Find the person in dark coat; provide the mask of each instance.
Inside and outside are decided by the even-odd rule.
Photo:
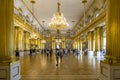
[[[16,52],[16,57],[19,57],[19,52],[18,47],[15,52]]]
[[[31,48],[30,51],[30,55],[32,55],[33,50]]]
[[[51,48],[50,51],[50,57],[52,57],[53,50]]]

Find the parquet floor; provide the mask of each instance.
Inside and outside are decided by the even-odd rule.
[[[39,54],[31,55],[33,56],[27,55],[23,56],[25,57],[20,57],[21,73],[21,80],[98,80],[100,71],[100,59],[94,57],[90,58],[89,57],[84,55],[80,55],[76,56],[77,55],[70,53],[72,54],[68,54],[64,55],[62,60],[63,61],[59,60],[58,68],[56,65],[56,57],[54,53],[52,56],[53,57],[47,56],[48,55],[37,53]]]

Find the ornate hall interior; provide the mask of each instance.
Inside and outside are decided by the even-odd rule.
[[[120,80],[120,0],[0,0],[0,42],[1,40],[0,49],[0,80]]]

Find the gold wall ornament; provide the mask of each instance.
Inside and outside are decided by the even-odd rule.
[[[66,19],[62,13],[60,11],[60,2],[58,0],[57,4],[58,8],[57,6],[57,12],[53,15],[53,19],[52,17],[50,24],[49,22],[49,27],[51,27],[53,29],[60,30],[69,26],[69,25],[66,20]]]
[[[82,0],[82,3],[87,3],[87,0]]]
[[[35,3],[37,1],[34,0],[30,0],[31,3]]]

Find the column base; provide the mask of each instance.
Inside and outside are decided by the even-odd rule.
[[[94,57],[95,56],[98,58],[100,58],[100,51],[95,51],[94,53]]]
[[[20,62],[19,61],[16,61],[12,62],[0,62],[0,80],[20,80]]]
[[[53,49],[53,53],[56,53],[56,51],[57,50]]]
[[[112,64],[101,61],[100,64],[100,69],[101,67],[100,72],[100,80],[120,80],[120,63],[118,63]]]
[[[13,59],[15,58],[11,58],[15,56],[0,56],[0,62],[11,62],[12,60]]]
[[[19,53],[20,57],[23,57],[24,55],[24,51],[20,51]]]
[[[30,51],[29,50],[25,50],[24,53],[24,55],[29,55],[30,53]]]
[[[79,50],[79,53],[82,54],[82,50]],[[73,51],[72,50],[72,52],[73,52]]]
[[[94,54],[94,52],[92,51],[88,51],[88,56],[89,58],[93,58]]]

